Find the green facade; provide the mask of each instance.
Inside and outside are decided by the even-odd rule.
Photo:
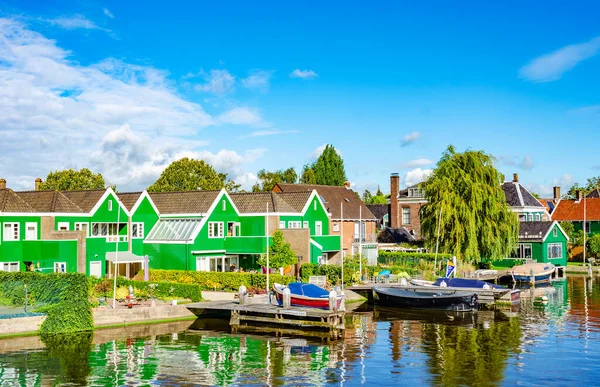
[[[546,237],[542,242],[534,241],[520,240],[518,244],[518,248],[524,245],[531,247],[531,259],[541,263],[552,263],[556,266],[566,266],[568,259],[567,238],[561,231],[558,224],[554,224]],[[493,262],[494,265],[500,267],[512,267],[516,261],[520,261],[524,258],[506,258],[504,260]],[[550,258],[549,249],[553,244],[560,244],[561,257],[556,258]],[[556,237],[554,235],[556,230]]]

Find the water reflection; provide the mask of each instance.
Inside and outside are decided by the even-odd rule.
[[[597,365],[600,360],[600,287],[597,279],[591,281],[582,277],[570,277],[549,287],[524,290],[521,311],[482,311],[475,313],[404,311],[387,308],[362,307],[347,318],[344,339],[329,345],[303,339],[229,334],[222,320],[200,320],[193,324],[187,322],[111,330],[99,330],[93,335],[80,335],[68,338],[27,338],[0,340],[0,386],[92,385],[99,386],[159,384],[173,386],[204,385],[335,385],[344,386],[367,385],[396,385],[400,382],[429,385],[593,384],[600,376]]]

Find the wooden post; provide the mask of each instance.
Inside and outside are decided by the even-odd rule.
[[[531,269],[530,270],[530,282],[533,288],[534,286],[535,288],[535,277],[533,268]]]
[[[247,291],[245,286],[243,285],[241,285],[239,289],[239,303],[240,305],[244,305],[246,302]]]
[[[289,289],[287,287],[283,289],[283,307],[286,308],[290,308],[291,306],[291,293]]]
[[[336,310],[337,304],[336,306],[337,294],[334,289],[329,293],[329,310],[333,310],[332,311]]]

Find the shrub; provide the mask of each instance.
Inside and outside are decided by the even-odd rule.
[[[149,277],[152,282],[174,282],[180,284],[186,283],[191,278],[192,284],[198,286],[202,290],[212,290],[237,291],[242,284],[247,288],[255,288],[266,289],[266,275],[260,274],[237,272],[201,272],[189,271],[167,270],[157,270],[151,269],[149,273]],[[296,281],[294,276],[284,276],[277,274],[270,274],[270,285],[276,282],[286,284]]]
[[[84,274],[76,273],[56,273],[44,274],[32,272],[22,272],[12,273],[0,272],[0,293],[4,294],[2,298],[9,301],[11,305],[24,305],[23,298],[19,298],[22,290],[26,284],[29,298],[35,300],[37,307],[34,311],[40,313],[46,313],[47,317],[40,327],[40,334],[46,334],[69,333],[93,330],[93,322],[90,303],[88,299],[89,293],[87,278]]]
[[[397,252],[379,251],[378,264],[392,264],[406,266],[412,266],[421,260],[426,261],[434,261],[436,254],[434,253],[426,253],[404,252]],[[452,254],[441,254],[437,254],[438,261],[440,260],[452,258]]]

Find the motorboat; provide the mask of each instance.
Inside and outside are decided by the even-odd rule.
[[[375,302],[381,305],[402,308],[429,309],[463,311],[470,311],[477,310],[478,305],[476,293],[467,291],[449,290],[422,291],[413,289],[406,289],[383,287],[373,287],[374,297]]]
[[[313,284],[298,282],[294,282],[286,285],[275,283],[273,287],[277,302],[280,306],[283,305],[283,292],[286,287],[290,290],[291,298],[291,306],[307,307],[323,309],[329,309],[329,291]],[[340,309],[344,295],[338,295],[336,299],[336,309]]]
[[[555,270],[555,265],[551,263],[534,263],[536,262],[515,266],[510,270],[510,274],[512,277],[514,282],[536,282],[548,281]],[[532,278],[532,273],[533,275],[533,281]]]

